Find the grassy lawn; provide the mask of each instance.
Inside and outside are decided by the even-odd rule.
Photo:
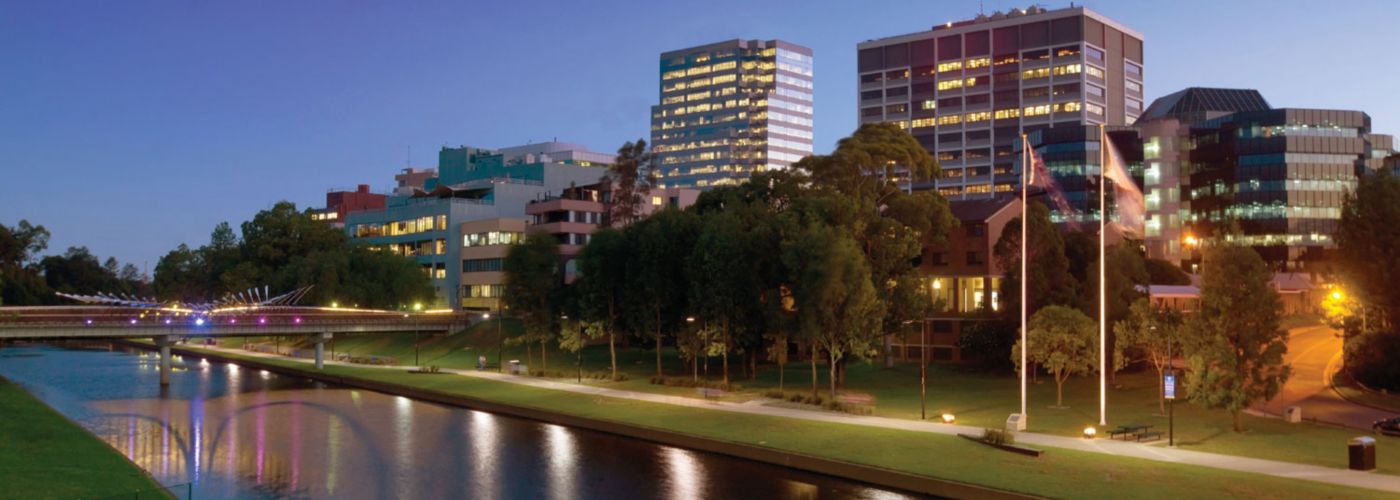
[[[153,498],[162,496],[158,484],[122,455],[79,426],[5,379],[0,379],[0,443],[0,498],[96,498],[120,495],[130,499],[136,491],[144,491]]]
[[[1353,402],[1390,411],[1400,415],[1400,397],[1390,393],[1373,391],[1362,388],[1347,375],[1339,373],[1334,376],[1333,384],[1337,391],[1346,399]]]
[[[1174,410],[1177,447],[1193,450],[1343,468],[1347,467],[1346,440],[1368,432],[1311,423],[1289,424],[1279,419],[1245,416],[1246,433],[1235,433],[1230,414],[1178,401]],[[1019,409],[1019,380],[1011,374],[991,374],[967,367],[937,364],[930,365],[927,393],[927,415],[933,420],[943,413],[953,413],[960,424],[1000,428],[1009,414]],[[1064,408],[1055,408],[1055,384],[1051,378],[1042,376],[1029,387],[1029,431],[1078,437],[1084,427],[1098,422],[1097,377],[1076,377],[1064,384]],[[888,369],[875,362],[851,363],[843,391],[871,395],[875,401],[874,415],[918,420],[920,413],[918,365],[902,363]],[[481,354],[494,366],[497,352],[496,325],[494,319],[453,335],[418,338],[421,364],[472,370]],[[1108,403],[1109,427],[1131,423],[1149,424],[1166,433],[1169,419],[1159,412],[1155,372],[1120,373],[1110,384]],[[629,379],[619,382],[583,381],[621,389],[697,397],[695,389],[652,385],[649,378],[655,373],[655,351],[619,347],[619,368]],[[414,336],[394,335],[337,336],[335,351],[398,357],[401,363],[412,364]],[[744,380],[738,359],[731,357],[731,378],[745,389],[725,397],[732,402],[753,399],[778,386],[778,367],[761,364],[756,379]],[[1378,437],[1377,454],[1378,472],[1400,474],[1400,438]],[[794,361],[785,368],[785,392],[810,392],[811,366]],[[608,370],[609,358],[606,344],[586,347],[582,355],[584,373]],[[576,355],[552,348],[549,353],[549,369],[573,378]],[[663,368],[668,376],[685,377],[692,375],[671,348],[663,349]],[[502,359],[527,359],[525,347],[507,342]],[[519,324],[509,320],[500,325],[507,340],[518,334]],[[826,396],[826,367],[818,364],[819,393]],[[710,379],[720,378],[720,358],[709,360]],[[533,358],[538,366],[539,350],[535,344]]]
[[[1285,490],[1292,496],[1315,498],[1381,498],[1382,493],[1297,480],[1058,449],[1054,449],[1038,460],[999,451],[955,437],[697,409],[553,391],[470,377],[422,377],[395,370],[327,365],[326,373],[415,387],[573,415],[670,430],[720,440],[752,444],[901,471],[1053,497],[1100,498],[1161,498],[1247,496],[1276,497]],[[307,365],[290,361],[258,359],[302,370]]]

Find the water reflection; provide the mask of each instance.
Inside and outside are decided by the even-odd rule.
[[[160,390],[155,358],[131,353],[30,347],[0,349],[0,375],[21,384],[61,412],[75,419],[165,484],[192,483],[196,498],[651,498],[857,498],[881,496],[886,492],[820,476],[586,431],[426,403],[372,392],[333,387],[195,358],[181,359],[167,391]]]

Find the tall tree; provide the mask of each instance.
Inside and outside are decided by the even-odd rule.
[[[1272,275],[1262,258],[1250,247],[1231,245],[1217,245],[1205,249],[1202,277],[1200,310],[1189,317],[1183,335],[1189,369],[1186,384],[1190,400],[1209,408],[1224,409],[1233,414],[1235,431],[1243,432],[1243,410],[1258,401],[1272,400],[1291,373],[1291,368],[1282,361],[1287,349],[1287,333],[1279,328],[1279,304],[1277,295],[1270,283]]]
[[[593,233],[588,243],[582,250],[578,258],[579,277],[574,284],[578,289],[581,320],[601,325],[607,333],[613,380],[618,379],[616,344],[627,283],[627,265],[633,254],[624,236],[619,230],[604,228]]]
[[[884,335],[887,366],[893,363],[890,348],[891,337],[902,329],[907,322],[923,319],[932,305],[915,264],[924,246],[942,241],[954,222],[945,199],[931,192],[909,193],[909,183],[935,178],[939,172],[938,164],[922,145],[904,130],[890,123],[863,125],[849,137],[842,139],[831,156],[810,156],[797,163],[796,167],[810,173],[814,185],[837,193],[849,202],[827,204],[827,214],[832,222],[843,226],[856,241],[871,271],[870,280],[882,304],[885,315],[879,324]]]
[[[123,291],[114,269],[119,269],[119,264],[113,259],[108,260],[110,265],[106,266],[99,263],[99,259],[85,247],[71,247],[62,255],[45,256],[40,262],[39,266],[49,287],[59,292],[87,294],[99,292],[115,293]]]
[[[547,370],[547,348],[559,331],[559,309],[556,303],[563,281],[560,269],[560,259],[557,241],[552,235],[540,232],[531,232],[522,243],[513,245],[508,250],[502,266],[504,277],[503,301],[516,317],[520,319],[524,328],[523,342],[539,342],[541,346],[541,370]],[[527,356],[527,363],[533,362]]]
[[[1183,319],[1181,315],[1173,309],[1153,307],[1148,299],[1140,298],[1133,303],[1127,317],[1114,324],[1114,330],[1116,342],[1114,351],[1115,369],[1123,369],[1134,355],[1140,355],[1157,373],[1159,411],[1165,415],[1165,391],[1163,378],[1167,368],[1171,366],[1172,358],[1181,354],[1182,346],[1180,336],[1180,331]]]
[[[752,234],[747,231],[744,219],[736,206],[710,215],[704,218],[689,266],[690,302],[702,322],[718,330],[723,350],[722,370],[724,384],[730,384],[729,353],[734,347],[733,341],[736,331],[743,331],[745,324],[756,316],[750,313],[758,309],[762,285],[754,268]]]
[[[1063,384],[1071,375],[1094,372],[1098,356],[1097,324],[1082,312],[1069,307],[1052,305],[1040,309],[1030,318],[1027,333],[1027,340],[1031,346],[1027,354],[1028,360],[1045,369],[1053,376],[1057,386],[1057,398],[1056,407],[1063,408],[1062,390]],[[1019,367],[1022,344],[1018,339],[1011,355],[1013,362]]]
[[[1342,289],[1335,291],[1350,313],[1343,323],[1347,335],[1344,368],[1354,378],[1373,387],[1400,390],[1400,348],[1400,289],[1394,285],[1400,278],[1400,259],[1395,258],[1396,249],[1400,247],[1400,195],[1400,179],[1384,169],[1359,179],[1357,188],[1345,201],[1335,238],[1338,246],[1338,265],[1343,284]]]
[[[652,154],[645,140],[639,139],[635,142],[627,142],[619,149],[615,160],[600,181],[609,184],[610,192],[606,201],[607,217],[604,222],[611,227],[626,227],[641,217],[641,209],[652,186],[655,182]]]
[[[874,354],[883,308],[869,279],[870,271],[857,244],[841,229],[816,221],[805,221],[797,232],[784,239],[782,246],[783,263],[789,271],[799,331],[815,352],[818,347],[827,353],[830,397],[835,399],[837,391],[837,364],[848,356],[864,358]]]
[[[690,315],[689,296],[689,284],[686,271],[699,229],[699,219],[694,213],[672,208],[667,208],[627,228],[625,232],[630,245],[635,251],[635,259],[629,269],[628,303],[636,305],[628,314],[636,332],[648,332],[654,345],[657,377],[663,375],[661,350],[667,336],[672,336],[685,325],[685,318]]]
[[[1030,311],[1034,311],[1046,305],[1077,306],[1075,278],[1069,273],[1069,262],[1065,254],[1064,241],[1049,217],[1049,209],[1040,202],[1028,203],[1030,225],[1027,229],[1029,258],[1033,265],[1028,269]],[[1002,310],[1009,317],[1018,313],[1020,306],[1021,218],[1017,217],[1007,223],[993,249],[994,256],[1004,273],[1001,289]]]
[[[46,249],[50,235],[49,231],[41,225],[32,225],[28,220],[21,220],[14,228],[0,224],[0,301],[12,305],[30,305],[51,303],[55,300],[36,264],[39,253]]]

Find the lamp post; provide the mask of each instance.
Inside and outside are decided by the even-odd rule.
[[[419,347],[420,325],[421,318],[418,314],[422,307],[422,303],[415,303],[414,308],[415,313],[414,320],[415,332],[414,330],[415,340],[414,344],[415,356],[415,367],[420,367],[419,354]]]
[[[927,351],[928,347],[927,340],[927,321],[926,319],[921,322],[921,347],[920,352],[921,356],[920,385],[921,420],[926,420],[926,389],[927,363]]]
[[[1174,362],[1171,339],[1167,337],[1167,359],[1168,369],[1173,385],[1171,394],[1168,395],[1169,437],[1169,447],[1174,447],[1174,411],[1175,389],[1176,380]],[[1155,331],[1155,325],[1150,328]]]

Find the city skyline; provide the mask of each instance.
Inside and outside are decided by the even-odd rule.
[[[97,255],[153,268],[157,259],[178,244],[202,245],[217,222],[238,223],[283,198],[304,207],[317,205],[327,189],[366,183],[383,191],[412,151],[412,166],[434,167],[438,147],[465,144],[498,147],[555,139],[610,152],[624,141],[648,137],[649,107],[656,103],[656,56],[662,52],[732,38],[781,39],[811,47],[815,54],[815,153],[826,153],[857,125],[856,44],[976,16],[978,1],[930,6],[913,3],[870,11],[859,5],[832,4],[808,10],[786,2],[762,6],[749,17],[726,16],[721,5],[696,14],[672,5],[655,12],[626,5],[471,7],[287,5],[251,12],[219,7],[21,5],[0,10],[0,58],[17,70],[0,78],[0,89],[14,101],[0,127],[0,160],[8,179],[0,189],[0,224],[27,219],[54,232],[47,254],[62,253],[68,246],[86,245]],[[1319,31],[1347,32],[1351,46],[1376,45],[1385,32],[1382,15],[1342,21],[1332,5],[1253,2],[1227,5],[1209,19],[1195,19],[1200,8],[1137,2],[1086,5],[1145,34],[1147,101],[1189,86],[1258,88],[1278,107],[1353,109],[1371,114],[1376,133],[1394,133],[1400,126],[1400,104],[1377,101],[1391,75],[1362,50],[1344,51],[1309,39],[1281,37],[1282,28],[1306,23]],[[636,27],[631,34],[569,28],[592,20]],[[1025,6],[1011,2],[982,2],[985,13]],[[1270,53],[1292,54],[1298,64],[1282,65]],[[104,199],[99,208],[75,200]],[[1198,33],[1229,33],[1228,41]]]

